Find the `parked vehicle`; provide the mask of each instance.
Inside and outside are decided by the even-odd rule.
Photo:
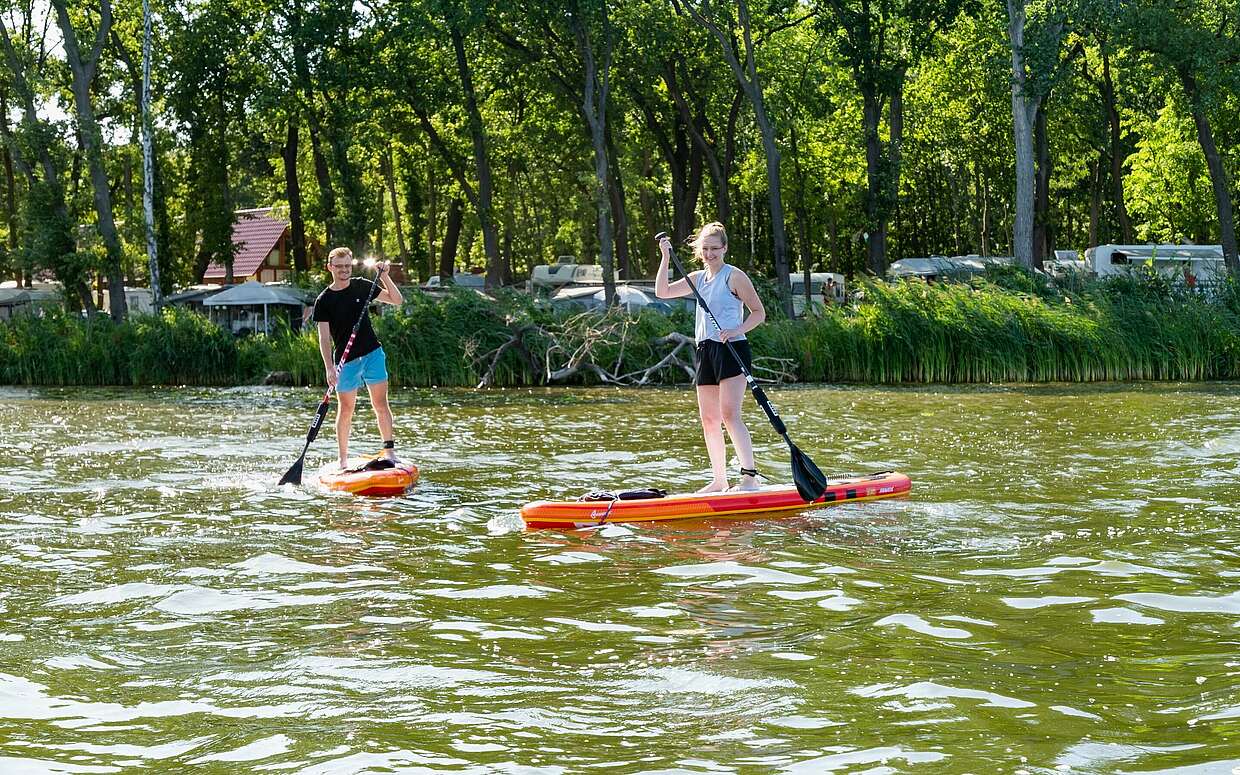
[[[603,281],[602,266],[595,264],[578,264],[575,256],[559,256],[555,264],[534,266],[527,288],[532,294],[549,295],[566,286],[601,285]]]
[[[843,274],[827,272],[812,272],[810,276],[810,308],[821,307],[824,303],[823,288],[829,288],[830,292],[830,304],[842,304],[846,301],[845,290],[845,278]],[[805,276],[803,272],[789,274],[794,314],[800,316],[804,314],[806,307]]]
[[[475,288],[482,289],[485,285],[485,276],[481,274],[477,274],[461,272],[456,272],[453,277],[453,284],[459,287]],[[441,279],[438,275],[432,275],[423,288],[430,290],[439,289],[444,287]]]
[[[1200,281],[1212,281],[1225,272],[1225,264],[1221,245],[1183,245],[1161,244],[1131,245],[1105,244],[1086,249],[1085,263],[1093,273],[1100,277],[1120,275],[1146,266],[1165,275],[1182,277],[1189,285]]]
[[[961,278],[984,273],[988,264],[1012,264],[1015,258],[1004,256],[983,256],[971,254],[951,257],[939,256],[904,258],[891,263],[887,271],[888,279],[918,278],[930,281]]]

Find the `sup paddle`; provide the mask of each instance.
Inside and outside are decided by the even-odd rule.
[[[305,457],[310,445],[317,436],[329,409],[331,396],[337,386],[329,384],[308,431],[301,455],[279,481],[279,485],[290,484],[301,485]],[[353,327],[339,360],[335,365],[335,371],[338,379],[342,367],[345,362],[362,323],[368,313],[368,309],[382,286],[380,281],[383,270],[376,272],[374,287],[362,308],[361,314]]]
[[[772,426],[788,445],[791,455],[791,466],[794,482],[800,496],[807,503],[813,502],[822,497],[828,486],[827,478],[809,457],[796,446],[789,437],[785,424],[763,390],[757,383],[730,341],[723,342],[735,359],[756,401],[763,410]],[[671,261],[682,275],[697,301],[718,332],[723,330],[678,258],[674,246],[670,251]],[[656,243],[668,236],[665,231],[655,235]]]

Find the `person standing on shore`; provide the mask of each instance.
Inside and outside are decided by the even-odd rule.
[[[385,353],[375,333],[366,304],[377,282],[382,285],[373,301],[396,305],[403,303],[403,295],[389,275],[387,262],[376,263],[376,282],[352,276],[354,262],[352,251],[344,246],[330,251],[328,262],[333,282],[317,297],[312,318],[318,323],[319,348],[328,384],[335,386],[338,403],[336,426],[340,469],[347,467],[349,437],[358,391],[364,383],[367,388],[383,442],[383,457],[395,461],[394,425],[388,399],[388,376]],[[354,326],[361,320],[346,362],[340,363],[336,360],[344,351]]]
[[[660,240],[661,262],[654,281],[657,298],[677,298],[691,295],[690,280],[715,316],[720,329],[711,323],[701,305],[697,306],[695,326],[696,388],[700,418],[712,469],[712,481],[698,492],[719,492],[729,489],[723,428],[727,431],[740,464],[739,490],[758,490],[751,437],[741,415],[741,407],[747,384],[736,356],[743,360],[747,370],[751,367],[752,355],[746,335],[766,319],[765,309],[750,279],[742,270],[726,263],[727,235],[722,223],[712,222],[702,227],[691,242],[695,255],[704,264],[704,269],[690,272],[689,277],[669,283],[667,277],[673,243],[665,236]],[[737,355],[729,352],[728,341]]]

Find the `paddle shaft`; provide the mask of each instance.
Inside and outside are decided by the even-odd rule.
[[[787,439],[787,429],[782,419],[761,388],[759,387],[730,340],[723,342],[736,361],[756,401],[763,410],[774,428],[779,434]],[[723,330],[716,318],[679,260],[673,247],[669,252],[671,260],[677,269],[683,276],[694,297],[712,323],[719,332]],[[667,236],[665,232],[661,232],[655,236],[656,242]]]

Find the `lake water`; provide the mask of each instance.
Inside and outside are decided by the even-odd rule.
[[[403,499],[368,500],[273,484],[298,455],[319,394],[307,389],[0,390],[0,563],[0,772],[573,773],[1146,773],[1226,775],[1240,768],[1240,385],[892,389],[809,387],[771,389],[795,441],[828,472],[905,471],[914,481],[910,499],[841,506],[778,520],[525,532],[517,512],[523,502],[619,486],[700,487],[708,469],[689,390],[395,391],[399,451],[423,467],[422,481]],[[786,480],[788,451],[750,400],[745,407],[763,472]],[[378,448],[372,414],[363,400],[354,434],[358,452]],[[330,424],[310,449],[306,476],[335,457]]]

